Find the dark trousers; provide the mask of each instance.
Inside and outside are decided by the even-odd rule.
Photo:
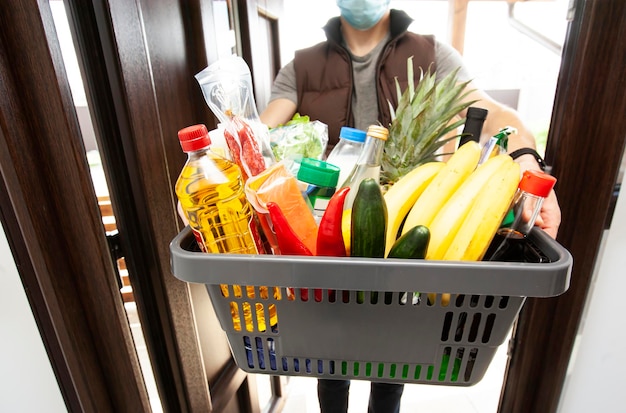
[[[338,380],[318,379],[318,397],[320,405],[321,413],[346,413],[348,408],[348,396],[350,384],[350,380]],[[400,407],[400,402],[404,387],[403,384],[380,383],[372,382],[368,406],[368,413],[399,413]]]

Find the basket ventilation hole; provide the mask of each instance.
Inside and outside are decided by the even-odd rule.
[[[336,374],[335,373],[335,361],[333,360],[332,359],[329,363],[329,373],[332,375]]]
[[[451,377],[451,381],[454,382],[458,381],[458,378],[463,358],[465,348],[458,348],[457,350]]]
[[[282,363],[282,368],[284,372],[288,372],[289,370],[288,365],[288,361],[286,357],[282,357],[281,359]]]
[[[243,336],[244,347],[246,355],[247,363],[249,368],[254,368],[254,361],[253,357],[251,344],[250,339],[248,336]]]
[[[391,364],[390,368],[390,372],[389,374],[390,378],[395,378],[396,374],[396,364]]]
[[[312,372],[311,365],[311,360],[309,359],[305,359],[305,368],[306,372],[310,374]]]
[[[459,343],[462,339],[465,328],[465,326],[467,318],[467,312],[461,312],[459,314],[456,331],[455,336],[455,341]]]
[[[337,302],[336,301],[336,291],[334,290],[327,290],[328,296],[328,302],[333,303]]]
[[[447,312],[445,316],[442,330],[441,339],[444,342],[448,340],[452,321],[453,316],[453,312]]]
[[[240,285],[232,285],[233,291],[233,295],[237,298],[242,298],[242,290]]]
[[[277,368],[275,347],[275,343],[273,338],[268,338],[267,341],[269,355],[270,369],[276,372]]]
[[[377,292],[370,292],[370,302],[373,306],[374,305],[378,304],[379,293]]]
[[[229,296],[229,294],[228,285],[224,284],[220,284],[220,290],[223,297],[228,298]]]
[[[319,289],[314,289],[314,296],[315,302],[321,302],[323,297],[323,291],[325,290]]]
[[[230,303],[231,317],[233,324],[233,329],[236,331],[241,331],[241,322],[238,303],[233,301],[231,302]]]
[[[409,365],[405,364],[403,367],[402,373],[402,377],[403,379],[407,379],[408,377],[409,369]]]
[[[392,304],[393,300],[393,293],[391,292],[385,292],[384,297],[384,302],[387,306],[388,305]]]
[[[255,287],[253,286],[246,286],[246,291],[248,298],[253,299],[257,298],[256,297]]]
[[[421,365],[416,365],[415,367],[414,378],[415,380],[419,380],[420,379],[421,371]]]
[[[300,371],[299,360],[298,358],[294,358],[293,360],[294,370],[295,372],[299,372]]]
[[[481,319],[481,313],[475,313],[473,317],[473,320],[471,325],[470,332],[468,339],[469,342],[475,342],[477,338],[480,323]]]
[[[484,303],[485,308],[490,308],[493,306],[494,298],[493,296],[489,295],[490,296],[486,296],[485,301],[485,305]]]
[[[309,290],[307,289],[299,289],[301,301],[306,302],[308,302],[309,298]]]
[[[483,332],[482,341],[482,343],[488,343],[490,339],[491,335],[495,322],[496,315],[492,313],[487,316],[487,318],[485,328]]]
[[[358,362],[354,362],[353,369],[353,373],[355,377],[357,377],[359,376],[360,364]]]
[[[343,303],[349,303],[350,301],[350,291],[346,290],[343,290],[342,293],[342,299]]]
[[[323,366],[323,360],[318,360],[318,374],[323,374],[324,371]]]
[[[287,300],[290,301],[295,301],[295,290],[292,288],[286,288],[286,292]]]
[[[264,304],[258,303],[255,304],[256,310],[257,321],[258,327],[258,331],[263,332],[267,331],[266,330],[266,322],[265,313],[263,305]]]
[[[456,296],[455,305],[457,307],[462,307],[464,302],[465,296],[464,294],[459,294]]]
[[[251,307],[249,303],[245,301],[242,305],[243,309],[244,319],[246,327],[247,332],[253,332],[254,330],[253,321],[251,311]]]
[[[384,365],[383,363],[379,363],[378,366],[378,373],[377,377],[382,378],[384,373]]]
[[[445,346],[439,371],[438,380],[441,381],[445,381],[448,369],[451,351],[451,347],[446,347]]]
[[[342,361],[342,365],[341,368],[342,372],[341,374],[345,376],[346,374],[347,376],[347,363],[346,361]]]
[[[477,347],[470,350],[470,351],[468,360],[464,374],[464,381],[468,383],[471,379],[472,372],[476,359],[478,351]]]
[[[509,300],[509,297],[507,296],[502,296],[499,303],[499,308],[502,309],[503,309],[507,308]]]
[[[478,304],[480,297],[479,295],[472,295],[470,301],[470,307],[475,308]]]
[[[258,360],[259,362],[259,368],[263,370],[265,370],[265,364],[264,351],[262,339],[259,337],[255,337],[255,342]]]
[[[366,377],[371,377],[372,370],[372,366],[370,362],[367,362],[365,371]]]

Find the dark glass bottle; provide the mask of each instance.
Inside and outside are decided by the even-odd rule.
[[[514,220],[510,226],[501,228],[497,232],[495,237],[485,255],[485,260],[494,261],[517,262],[544,262],[548,259],[528,242],[527,237],[533,227],[544,200],[549,194],[557,179],[540,171],[525,171],[523,175],[512,203],[512,209],[514,216]]]
[[[461,146],[469,141],[479,142],[482,131],[483,125],[488,113],[486,109],[475,107],[469,107],[467,110],[466,119],[460,140],[458,146]]]

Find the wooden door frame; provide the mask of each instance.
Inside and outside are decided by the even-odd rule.
[[[546,158],[558,180],[556,188],[562,211],[562,223],[557,240],[573,254],[574,262],[570,288],[564,295],[550,299],[528,299],[518,319],[505,385],[501,397],[499,411],[505,413],[556,412],[599,250],[626,142],[626,82],[623,74],[626,63],[626,4],[623,0],[576,0],[574,17],[570,24],[564,49],[548,143]]]
[[[0,207],[2,221],[19,273],[67,408],[72,412],[125,411],[145,412],[150,410],[137,356],[110,258],[71,95],[49,5],[46,1],[25,0],[21,2],[1,2],[0,9],[3,23],[0,34],[0,168],[2,173]]]

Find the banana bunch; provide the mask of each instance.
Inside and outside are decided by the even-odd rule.
[[[478,143],[470,141],[459,148],[446,163],[440,162],[433,162],[421,165],[403,177],[386,192],[385,196],[388,212],[388,224],[386,242],[386,254],[398,237],[418,225],[423,225],[429,228],[431,237],[425,259],[438,260],[481,260],[508,209],[520,179],[519,166],[506,154],[493,157],[477,167],[481,151]],[[402,225],[402,234],[397,233]]]

